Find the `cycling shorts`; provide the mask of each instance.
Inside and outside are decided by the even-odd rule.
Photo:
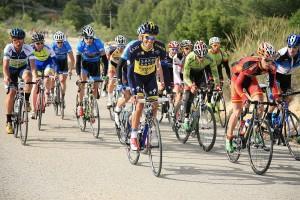
[[[133,89],[134,89],[134,94],[144,97],[144,93],[147,97],[156,98],[158,97],[158,88],[156,78],[156,74],[154,73],[147,75],[141,75],[134,73],[134,79],[135,85]]]
[[[99,62],[91,62],[83,61],[82,63],[81,74],[85,75],[89,77],[94,80],[100,80],[100,73]]]
[[[259,84],[256,78],[257,77],[247,77],[243,83],[242,82],[242,87],[245,88],[248,93],[251,97],[253,97],[257,95],[262,95],[263,93],[262,89],[259,86]],[[237,76],[233,75],[231,79],[231,99],[232,103],[242,103],[243,101],[242,96],[241,96],[237,93],[235,88],[236,86],[236,82]]]
[[[66,59],[57,59],[56,62],[57,60],[57,64],[56,73],[61,74],[66,74],[68,71],[68,60]]]
[[[284,74],[276,73],[276,77],[277,83],[282,92],[282,93],[286,93],[287,91],[287,90],[291,89],[291,74],[286,74],[288,75]]]
[[[13,67],[9,67],[10,78],[13,83],[14,86],[17,87],[18,79],[19,78],[21,79],[23,75],[24,72],[26,71],[31,72],[30,69],[31,68],[27,65],[23,66],[25,67],[17,68]]]

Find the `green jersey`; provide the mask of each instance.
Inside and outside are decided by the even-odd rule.
[[[202,70],[207,67],[210,67],[212,72],[213,77],[216,77],[214,76],[218,74],[216,66],[215,68],[215,63],[211,57],[207,56],[200,62],[197,59],[196,53],[192,52],[188,54],[185,60],[184,69],[183,75],[184,83],[191,87],[192,83],[192,82],[190,78],[190,74],[191,70],[201,71]]]

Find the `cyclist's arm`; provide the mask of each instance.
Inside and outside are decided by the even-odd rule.
[[[276,81],[276,69],[275,69],[271,71],[269,71],[269,87],[272,88],[272,92],[274,99],[277,99],[279,96],[279,92],[278,87]]]
[[[164,83],[164,75],[160,60],[159,58],[157,59],[156,59],[157,73],[157,74],[159,77],[161,83]]]
[[[231,73],[229,65],[229,61],[227,61],[229,60],[225,61],[222,63],[224,68],[225,68],[226,74],[229,80],[231,80]]]
[[[247,95],[243,90],[243,89],[242,85],[244,81],[247,76],[244,70],[243,72],[242,70],[241,74],[240,72],[235,82],[234,86],[236,90],[236,91],[240,97],[244,98],[243,99],[247,97]]]
[[[174,83],[176,83],[181,84],[182,82],[180,75],[182,67],[182,63],[181,62],[178,58],[174,58],[173,61],[173,71]]]
[[[36,70],[35,59],[29,59],[29,62],[33,77],[36,78],[37,78],[38,75]]]
[[[184,65],[183,78],[184,83],[188,86],[192,86],[192,82],[190,78],[190,69],[191,71],[190,63],[190,59],[187,59],[190,57],[187,57],[187,58]]]
[[[222,71],[222,64],[219,64],[217,67],[219,78],[220,81],[224,80],[224,79]]]
[[[126,60],[122,58],[120,58],[120,60],[117,66],[117,76],[119,80],[122,80],[122,73],[124,68],[126,68],[127,64],[127,60]]]
[[[108,60],[106,54],[105,54],[100,57],[103,59],[101,59],[104,66],[103,71],[103,75],[106,76],[108,71]]]
[[[10,79],[9,68],[9,59],[8,59],[4,57],[3,60],[3,73],[5,81],[9,81],[7,80]]]

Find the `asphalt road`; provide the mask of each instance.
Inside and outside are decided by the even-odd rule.
[[[107,99],[101,98],[99,102],[101,112],[101,139],[95,139],[90,132],[80,132],[73,112],[75,101],[76,88],[74,79],[69,83],[66,99],[66,119],[62,120],[54,115],[53,107],[48,107],[43,119],[42,131],[38,131],[37,121],[31,119],[27,146],[21,145],[20,140],[6,134],[5,129],[5,113],[4,106],[0,108],[1,121],[0,126],[1,130],[0,139],[0,200],[56,200],[131,199],[219,199],[299,199],[300,195],[299,187],[300,183],[300,162],[295,160],[289,155],[286,147],[276,146],[272,163],[268,172],[264,176],[255,175],[250,166],[246,150],[237,164],[230,163],[224,153],[223,136],[224,130],[218,128],[218,136],[216,144],[212,151],[207,153],[200,148],[195,137],[191,139],[184,145],[179,143],[165,120],[161,125],[163,145],[163,168],[160,178],[153,177],[147,156],[142,154],[138,166],[134,166],[129,163],[123,146],[119,144],[113,127],[113,123],[108,116],[108,112],[105,107]],[[4,88],[0,86],[0,95],[2,106],[5,98]]]

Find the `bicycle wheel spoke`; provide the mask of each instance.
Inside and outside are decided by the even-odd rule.
[[[292,155],[296,160],[300,160],[300,132],[299,134],[300,128],[300,122],[298,118],[295,114],[290,112],[289,114],[288,121],[288,125],[285,121],[285,128],[286,134],[285,132],[286,138],[286,143],[290,152]]]

